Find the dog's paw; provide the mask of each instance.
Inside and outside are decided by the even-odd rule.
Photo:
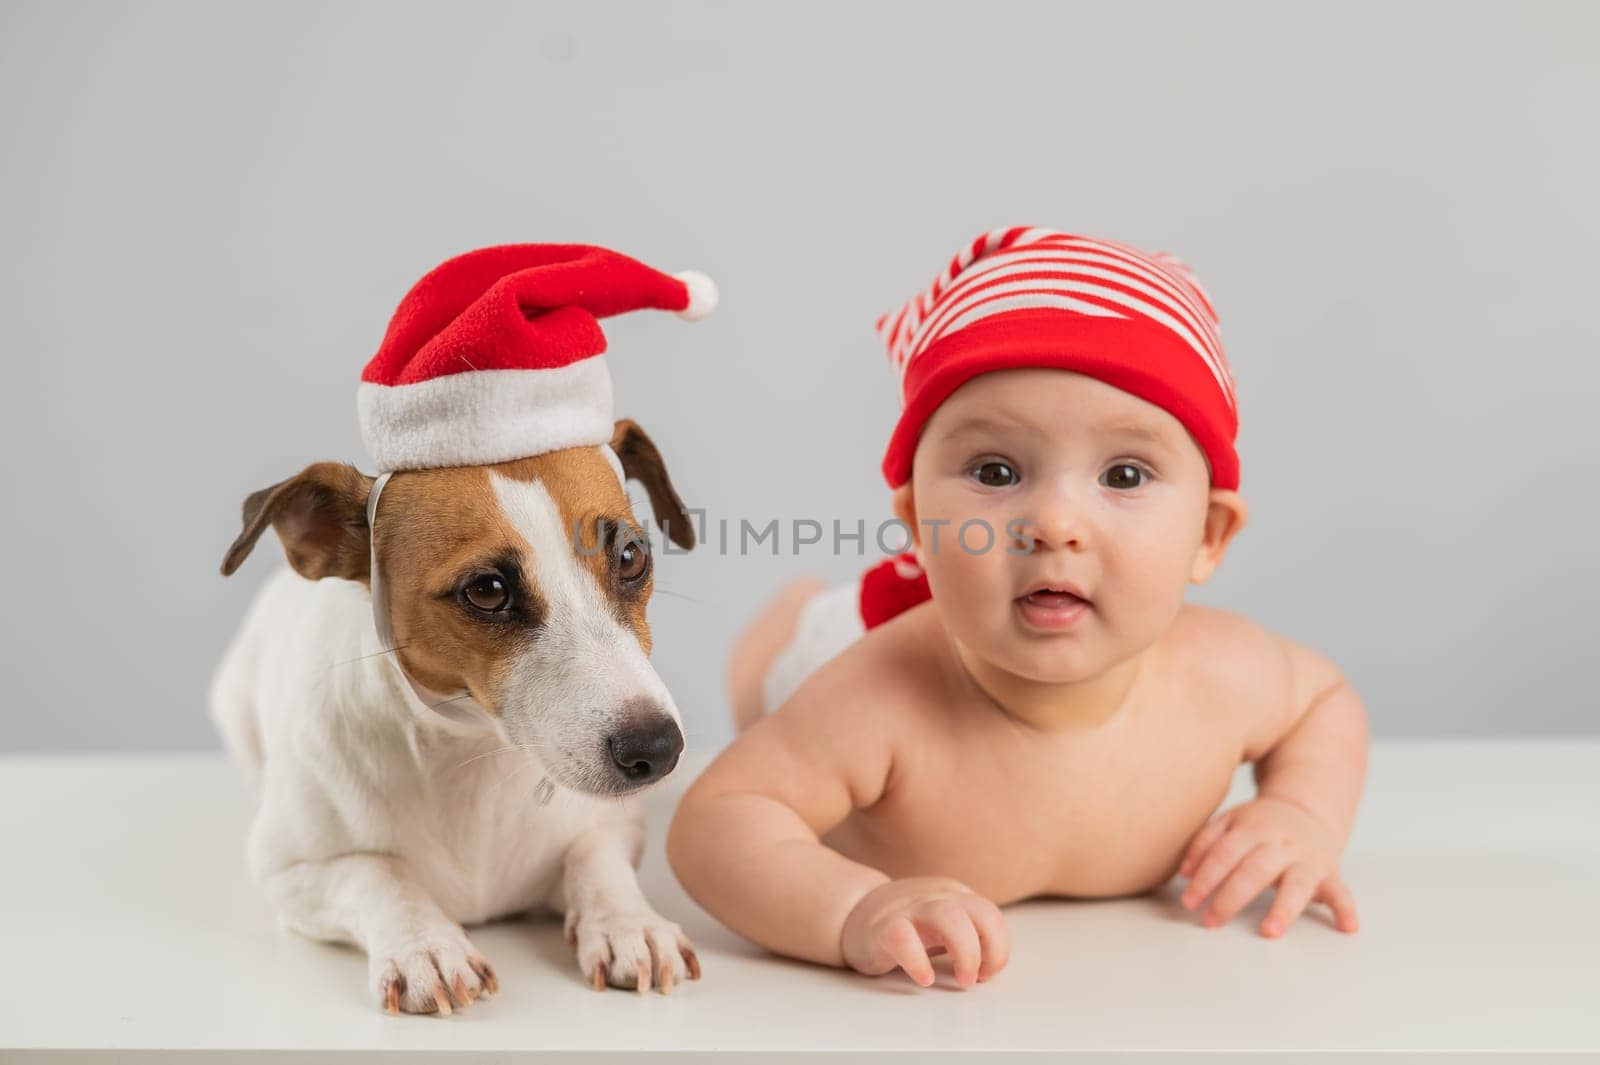
[[[580,971],[596,991],[610,986],[647,991],[654,985],[664,994],[686,978],[699,980],[701,971],[692,943],[676,923],[670,922],[651,911],[633,912],[594,910],[583,913],[567,912],[563,934],[575,951]]]
[[[369,984],[381,1008],[390,1013],[436,1013],[443,1016],[472,1003],[480,995],[498,991],[498,981],[490,964],[476,949],[460,928],[443,929],[394,944],[388,949],[373,952],[369,958]]]

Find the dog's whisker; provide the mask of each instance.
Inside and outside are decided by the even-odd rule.
[[[401,644],[394,647],[388,648],[368,654],[359,656],[355,658],[332,663],[330,669],[337,665],[350,664],[383,655],[394,653],[410,644]]]
[[[520,773],[533,763],[529,760],[519,764],[497,782],[494,787],[496,791],[508,781]]]
[[[503,778],[494,786],[496,791],[511,779],[521,773],[529,767],[535,764],[532,760],[528,760],[519,765]]]
[[[547,745],[534,741],[518,743],[512,743],[479,753],[443,770],[445,773],[453,772],[482,759],[512,752],[532,752],[540,755],[554,753]]]
[[[481,759],[520,749],[517,745],[513,744],[478,754],[467,759],[450,768],[445,772],[453,772]]]
[[[501,752],[489,752],[493,753],[500,753],[504,751],[511,751],[530,752],[540,755],[547,756],[554,755],[559,756],[559,752],[549,745],[538,741],[526,741],[522,742],[515,742],[506,748],[501,748]]]
[[[704,600],[681,593],[675,592],[656,585],[653,589],[654,593],[668,596],[702,605],[706,604]]]

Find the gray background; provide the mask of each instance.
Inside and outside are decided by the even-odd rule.
[[[402,292],[440,258],[489,242],[577,240],[611,245],[670,271],[693,266],[719,279],[724,305],[701,324],[641,313],[608,323],[620,413],[638,418],[660,443],[686,499],[715,518],[881,520],[888,503],[876,466],[897,405],[872,320],[928,281],[957,246],[991,225],[1029,223],[1112,237],[1184,256],[1216,297],[1240,390],[1242,477],[1253,518],[1215,582],[1190,594],[1327,650],[1364,692],[1378,735],[1594,731],[1596,370],[1597,4],[768,5],[764,4],[10,4],[0,7],[0,153],[6,482],[1,750],[214,747],[201,701],[209,673],[254,590],[282,557],[271,537],[232,581],[216,576],[244,495],[320,459],[367,462],[355,425],[354,385]],[[652,614],[659,667],[684,708],[691,745],[720,745],[729,734],[721,677],[728,639],[771,587],[799,571],[843,580],[871,559],[822,551],[746,558],[713,550],[663,560]]]

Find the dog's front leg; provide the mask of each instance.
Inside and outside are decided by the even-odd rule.
[[[645,833],[642,816],[635,814],[598,824],[584,832],[566,849],[556,909],[565,909],[564,930],[568,942],[576,951],[578,966],[597,991],[608,985],[647,991],[653,981],[664,994],[685,977],[700,978],[699,964],[692,943],[678,925],[657,914],[646,900],[637,882],[636,868],[642,853]]]
[[[359,852],[320,862],[298,862],[264,878],[265,891],[289,927],[312,938],[355,943],[368,953],[370,991],[387,1011],[450,1014],[453,1005],[464,1008],[481,993],[498,990],[497,978],[486,959],[476,950],[459,924],[449,918],[394,856]]]

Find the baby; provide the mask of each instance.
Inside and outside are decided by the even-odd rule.
[[[1189,880],[1181,899],[1210,928],[1224,924],[1270,886],[1276,890],[1260,932],[1279,937],[1313,900],[1328,905],[1339,930],[1357,930],[1356,906],[1337,869],[1365,776],[1368,734],[1362,702],[1327,657],[1231,613],[1184,603],[1185,585],[1209,580],[1247,516],[1238,488],[1234,386],[1206,292],[1182,261],[1115,243],[1027,227],[986,233],[960,252],[934,285],[879,322],[905,401],[883,465],[911,550],[872,569],[857,583],[824,592],[813,582],[789,586],[738,641],[728,672],[741,732],[684,795],[669,832],[667,856],[689,894],[737,933],[781,954],[876,975],[901,968],[921,986],[934,982],[931,956],[947,952],[960,987],[990,978],[1006,964],[1011,944],[999,906],[1035,896],[1106,897],[1147,893],[1177,874]],[[1241,760],[1253,763],[1257,798],[1214,815]]]

